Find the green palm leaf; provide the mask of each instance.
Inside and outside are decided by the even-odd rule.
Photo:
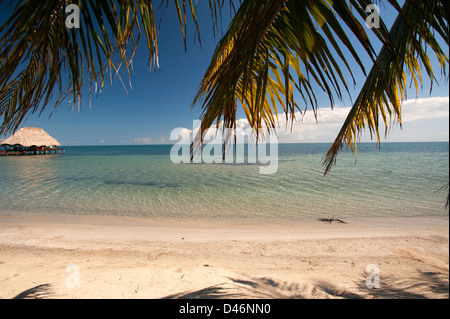
[[[115,75],[122,81],[122,74],[130,75],[130,68],[141,34],[144,33],[149,53],[149,67],[153,69],[158,67],[158,30],[155,18],[155,9],[151,0],[84,0],[72,1],[80,7],[80,29],[68,29],[65,24],[66,16],[65,9],[67,0],[22,0],[16,2],[12,15],[0,28],[0,115],[3,119],[0,129],[0,135],[16,130],[26,117],[37,112],[42,113],[56,95],[55,109],[68,97],[72,98],[72,108],[82,100],[82,89],[85,84],[89,85],[89,93],[100,92],[109,74],[110,82]],[[159,0],[157,8],[167,7],[171,2],[179,14],[179,21],[185,43],[187,12],[191,15],[199,40],[199,29],[193,0]],[[213,20],[213,27],[217,29],[217,12],[222,10],[224,0],[208,0]]]
[[[260,127],[265,126],[273,130],[276,126],[279,105],[289,121],[294,121],[296,111],[304,112],[309,105],[315,113],[317,109],[316,89],[321,89],[329,98],[332,106],[335,97],[342,98],[344,92],[348,92],[348,86],[342,67],[352,76],[352,71],[345,55],[341,48],[345,47],[364,72],[364,67],[349,38],[344,30],[344,26],[351,30],[369,56],[374,60],[375,54],[365,30],[355,17],[350,6],[365,19],[366,13],[364,9],[370,2],[366,1],[286,0],[274,0],[254,1],[248,0],[243,2],[231,23],[227,32],[218,45],[192,105],[200,104],[203,109],[201,129],[195,143],[202,143],[202,134],[215,122],[217,126],[223,121],[223,128],[235,128],[237,106],[241,105],[251,126],[258,136]],[[383,23],[380,29],[375,30],[378,37],[385,40],[386,45],[393,51],[386,28]],[[302,96],[304,104],[303,109],[294,98],[294,89]]]
[[[410,73],[417,92],[422,84],[421,64],[425,70],[432,84],[435,80],[434,72],[431,66],[429,58],[424,47],[429,47],[436,56],[444,73],[449,62],[448,57],[438,43],[434,35],[433,30],[439,34],[448,46],[449,40],[448,17],[448,1],[430,1],[415,0],[405,2],[401,12],[390,30],[390,36],[396,49],[396,55],[391,55],[385,45],[382,49],[343,125],[325,159],[324,164],[326,168],[325,173],[329,171],[336,159],[338,152],[346,145],[357,152],[357,141],[361,133],[365,130],[369,130],[371,136],[376,134],[377,142],[380,143],[379,125],[385,123],[385,133],[386,135],[393,122],[397,121],[401,126],[401,102],[406,99],[407,84],[406,71]]]

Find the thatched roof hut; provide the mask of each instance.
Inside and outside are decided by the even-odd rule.
[[[41,128],[29,127],[23,127],[17,131],[12,135],[8,138],[1,142],[0,146],[11,145],[19,145],[23,147],[43,147],[60,146],[60,144],[57,140],[52,137]]]

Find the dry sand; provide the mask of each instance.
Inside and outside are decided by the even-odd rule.
[[[0,298],[449,298],[449,218],[352,219],[345,224],[314,221],[298,223],[266,223],[234,222],[164,221],[132,218],[54,215],[2,214],[0,218]],[[368,289],[365,281],[370,274],[365,269],[370,265],[379,269],[379,276],[373,272],[368,283],[374,285],[379,277],[379,288]]]

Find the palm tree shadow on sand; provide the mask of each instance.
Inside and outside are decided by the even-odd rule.
[[[240,298],[261,298],[282,299],[286,299],[290,298],[299,299],[303,298],[299,291],[301,286],[295,283],[279,282],[267,277],[255,278],[235,278],[227,277],[231,282],[219,284],[195,291],[178,293],[164,297],[163,299],[217,299]]]
[[[353,289],[344,289],[336,284],[324,281],[302,284],[276,280],[266,277],[245,277],[236,278],[226,277],[230,281],[193,291],[186,291],[166,296],[161,299],[222,299],[255,298],[278,299],[303,299],[310,298],[326,299],[330,298],[351,299],[370,298],[381,299],[385,298],[406,299],[449,298],[449,282],[448,275],[440,272],[424,272],[417,269],[417,276],[402,280],[392,277],[386,277],[381,279],[380,289],[368,289],[365,285],[365,276],[361,275]],[[40,299],[51,298],[53,294],[52,286],[48,284],[41,284],[26,290],[18,294],[12,299]]]
[[[380,289],[374,289],[370,291],[370,296],[373,298],[385,298],[408,299],[413,299],[442,298],[449,299],[449,281],[448,272],[446,275],[440,272],[429,272],[417,270],[417,276],[413,278],[400,280],[395,278],[389,277],[382,281],[381,284]],[[361,291],[365,285],[364,283],[359,286]]]
[[[219,284],[195,291],[183,292],[164,297],[163,299],[213,299],[246,298],[289,299],[310,299],[314,298],[323,299],[335,298],[344,299],[382,299],[386,298],[393,299],[415,299],[438,298],[449,298],[449,279],[444,274],[436,272],[426,272],[418,271],[418,276],[405,280],[401,280],[391,277],[382,278],[380,289],[368,289],[365,284],[365,276],[361,276],[360,280],[357,281],[354,289],[346,289],[332,283],[324,281],[318,281],[314,283],[304,284],[293,283],[278,281],[266,277],[256,278],[227,278],[232,282]]]
[[[253,298],[260,299],[311,299],[315,298],[322,299],[327,299],[332,297],[330,296],[352,299],[356,299],[365,298],[360,295],[343,290],[332,284],[322,281],[318,282],[314,285],[310,284],[301,284],[276,281],[270,278],[265,277],[257,278],[229,278],[233,282],[219,284],[195,291],[183,292],[164,297],[163,299],[230,299],[228,298],[243,299]]]
[[[11,299],[44,299],[49,298],[53,294],[52,287],[50,284],[42,284],[37,286],[36,286],[26,290],[20,293]]]

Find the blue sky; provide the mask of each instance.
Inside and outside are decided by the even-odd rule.
[[[200,106],[191,110],[190,105],[209,62],[220,35],[213,37],[208,4],[199,0],[198,15],[201,30],[202,46],[194,42],[193,24],[188,25],[188,49],[185,53],[181,31],[175,9],[169,7],[162,20],[159,41],[159,60],[160,70],[150,73],[148,67],[148,57],[144,40],[139,47],[134,62],[134,71],[131,78],[132,89],[125,80],[127,92],[120,82],[106,83],[99,97],[92,96],[92,107],[89,106],[89,95],[85,94],[81,110],[69,110],[70,103],[65,101],[49,120],[49,112],[40,116],[32,114],[22,126],[34,126],[41,127],[65,145],[106,145],[170,143],[169,137],[172,130],[178,127],[192,128],[192,122],[200,116]],[[404,109],[405,119],[402,132],[396,127],[385,141],[403,141],[430,140],[448,141],[448,83],[444,82],[438,73],[439,86],[435,85],[430,96],[428,79],[425,78],[423,91],[419,93],[419,100],[415,101],[415,89],[410,90]],[[302,123],[296,123],[293,134],[281,133],[280,142],[332,142],[351,105],[350,100],[346,95],[344,101],[336,100],[335,111],[331,111],[328,97],[319,93],[320,114],[318,124],[306,117]],[[354,99],[365,80],[355,65],[357,85],[351,94]],[[393,10],[387,10],[381,6],[381,14],[387,23],[392,23],[395,17]],[[0,23],[6,20],[5,3],[1,3]],[[228,10],[223,17],[223,28],[225,32],[229,17]],[[361,52],[366,67],[370,69],[372,62]],[[241,109],[238,113],[238,118],[245,118]],[[414,116],[415,113],[425,117]]]

